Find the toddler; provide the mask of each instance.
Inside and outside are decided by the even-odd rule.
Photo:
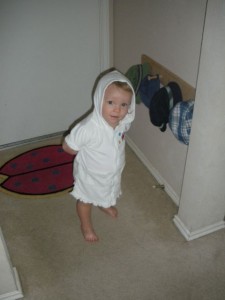
[[[121,176],[125,163],[125,145],[124,134],[130,127],[135,115],[135,94],[132,86],[129,80],[116,69],[102,76],[97,85],[94,94],[94,109],[88,116],[75,126],[65,138],[63,145],[63,150],[73,155],[77,154],[74,161],[74,186],[71,193],[73,197],[77,199],[76,206],[81,225],[81,230],[85,240],[89,242],[95,242],[99,239],[92,225],[91,213],[93,205],[98,207],[112,217],[116,219],[118,212],[115,206],[117,198],[121,195]]]

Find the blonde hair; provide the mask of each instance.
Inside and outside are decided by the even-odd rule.
[[[129,84],[127,82],[115,81],[111,83],[111,85],[115,85],[116,87],[120,88],[125,91],[130,93],[133,94],[133,91]]]

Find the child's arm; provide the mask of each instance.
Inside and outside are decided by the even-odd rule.
[[[63,141],[62,147],[64,151],[68,153],[69,154],[73,155],[77,154],[77,151],[74,150],[69,147],[65,141]]]

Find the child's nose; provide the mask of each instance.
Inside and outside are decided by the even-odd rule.
[[[119,105],[115,105],[114,107],[114,111],[119,112],[120,112],[121,108],[121,106]]]

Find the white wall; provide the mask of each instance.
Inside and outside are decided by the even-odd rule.
[[[225,227],[224,215],[225,213],[225,187],[224,183],[225,173],[225,141],[224,137],[225,121],[225,103],[224,99],[225,91],[225,62],[224,58],[225,48],[225,37],[224,33],[225,23],[225,4],[224,0],[208,0],[207,7],[202,46],[200,63],[196,94],[195,110],[193,118],[192,131],[185,170],[179,209],[178,213],[174,219],[175,223],[187,240],[191,240]]]
[[[108,22],[104,14],[107,9],[108,1],[78,0],[41,0],[37,1],[23,0],[1,0],[0,5],[0,78],[1,85],[0,94],[0,145],[66,130],[71,123],[92,107],[91,93],[96,78],[100,72],[102,67],[106,68],[108,56],[103,55],[108,46]],[[104,18],[105,23],[102,31],[100,18]],[[100,38],[100,33],[105,34],[104,38]]]
[[[175,73],[190,84],[195,87],[197,78],[202,35],[206,4],[206,0],[173,0],[169,1],[161,0],[143,0],[139,1],[135,0],[114,0],[114,54],[115,66],[119,69],[124,72],[132,65],[140,63],[141,54],[148,55]],[[187,151],[188,147],[177,141],[169,129],[163,134],[158,128],[153,126],[150,122],[147,108],[143,104],[139,104],[136,109],[136,118],[128,134],[129,138],[138,150],[140,154],[147,164],[153,169],[160,179],[166,185],[167,191],[178,205],[180,197]]]

